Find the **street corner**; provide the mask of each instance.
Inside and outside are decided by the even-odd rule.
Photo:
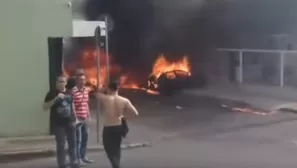
[[[53,149],[41,148],[39,149],[19,149],[4,151],[0,151],[0,163],[14,162],[21,161],[37,159],[41,158],[50,157],[55,155],[55,150]]]
[[[18,145],[16,146],[23,145],[42,144],[46,144],[54,142],[54,136],[29,136],[25,137],[14,137],[4,138],[0,138],[0,145]]]
[[[3,162],[7,162],[19,160],[25,160],[33,158],[40,158],[44,157],[53,156],[55,152],[54,148],[55,148],[53,144],[54,140],[53,136],[30,136],[28,137],[18,137],[4,138],[0,138],[0,163]]]
[[[39,159],[49,157],[55,156],[56,152],[55,148],[56,147],[52,146],[50,147],[38,147],[40,148],[34,147],[12,148],[0,151],[0,163],[16,162],[20,161],[31,160]],[[137,143],[130,143],[122,144],[121,147],[123,150],[130,149],[145,147],[147,147],[151,146],[151,143],[147,142],[139,142]],[[101,152],[105,149],[102,145],[98,144],[99,145],[91,145],[88,149],[89,152]]]

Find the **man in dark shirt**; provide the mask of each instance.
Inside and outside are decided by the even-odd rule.
[[[57,161],[59,168],[65,168],[67,167],[65,162],[66,158],[65,145],[66,139],[68,144],[68,151],[70,160],[70,164],[72,168],[78,168],[75,140],[75,133],[76,119],[75,115],[73,111],[73,106],[71,94],[66,91],[67,78],[63,76],[58,76],[56,82],[56,90],[48,92],[45,98],[44,103],[44,109],[50,109],[51,116],[53,127],[53,134],[55,135],[56,143],[57,157]]]

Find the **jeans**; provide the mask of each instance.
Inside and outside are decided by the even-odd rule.
[[[61,126],[56,126],[54,130],[55,139],[56,141],[57,161],[59,168],[63,168],[66,167],[66,162],[65,164],[66,158],[66,156],[65,145],[67,139],[68,147],[68,151],[70,162],[70,163],[72,166],[76,166],[77,160],[76,148],[75,141],[75,127],[70,124],[69,125]]]
[[[121,125],[119,126],[105,126],[103,130],[103,143],[105,151],[111,163],[112,167],[113,168],[120,168],[121,149],[121,144],[123,133],[122,127]]]
[[[76,127],[76,133],[77,149],[77,155],[78,159],[84,159],[86,158],[87,148],[88,138],[89,130],[88,123],[85,121],[81,121]]]

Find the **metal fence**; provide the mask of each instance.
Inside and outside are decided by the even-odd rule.
[[[220,48],[216,51],[223,52],[227,52],[235,56],[236,60],[234,71],[236,78],[239,83],[254,83],[261,84],[278,85],[282,87],[286,85],[293,86],[297,87],[297,50],[273,50],[251,49],[238,49]]]

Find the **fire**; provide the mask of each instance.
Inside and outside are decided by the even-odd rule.
[[[176,61],[169,61],[164,55],[160,55],[156,60],[153,66],[152,71],[152,72],[149,77],[148,82],[148,88],[152,89],[157,90],[161,89],[162,83],[159,82],[162,81],[162,77],[164,80],[164,78],[168,80],[181,79],[187,78],[192,75],[191,74],[191,68],[189,60],[187,56],[182,57],[180,60]]]
[[[132,81],[134,80],[129,79],[128,75],[122,75],[120,78],[120,82],[121,88],[125,88],[138,89],[139,87],[137,83],[138,82]]]
[[[126,76],[121,76],[120,80],[121,84],[121,88],[132,89],[145,91],[146,93],[154,95],[158,95],[159,93],[159,92],[152,90],[142,87],[141,87],[136,83],[138,82],[133,82],[133,80],[131,81],[127,81],[130,79]]]
[[[233,107],[232,110],[235,111],[247,113],[252,113],[257,115],[261,115],[264,116],[269,115],[269,113],[260,111],[257,111],[250,108],[245,108]]]
[[[68,76],[70,76],[77,67],[83,68],[87,77],[89,83],[95,86],[97,86],[97,75],[98,77],[97,70],[97,50],[88,48],[83,50],[79,53],[79,56],[77,62],[73,63],[64,63],[64,73]],[[108,68],[107,70],[106,62],[108,57],[105,53],[104,51],[100,51],[100,61],[99,82],[99,86],[102,86],[107,80],[107,74]],[[110,74],[117,74],[121,71],[120,67],[116,64],[115,64],[112,58],[112,56],[109,56],[110,66],[109,68]]]
[[[252,114],[260,115],[264,116],[271,115],[274,113],[270,112],[260,111],[255,109],[244,107],[231,107],[227,105],[223,104],[222,106],[221,104],[221,107],[228,108],[235,112],[251,113]]]
[[[97,58],[96,60],[97,55],[97,51],[96,50],[92,50],[88,49],[90,50],[84,50],[82,53],[81,59],[82,67],[84,68],[86,76],[88,77],[88,80],[92,85],[97,86]],[[120,71],[120,67],[114,63],[114,62],[111,56],[107,56],[104,51],[100,51],[100,63],[99,82],[99,86],[102,86],[107,80],[107,72],[108,70],[106,65],[107,59],[110,59],[110,65],[109,70],[111,74],[119,73]]]
[[[189,61],[187,56],[184,56],[181,60],[174,62],[172,62],[168,61],[164,55],[160,55],[156,60],[153,66],[152,73],[152,75],[158,78],[160,77],[162,73],[175,71],[176,70],[182,71],[188,73],[188,76],[192,75],[191,74],[190,62]],[[167,77],[170,79],[175,78],[174,74],[172,73],[168,73]]]
[[[75,64],[67,63],[69,64],[64,64],[64,72],[68,77],[71,76],[71,72],[72,72],[78,67],[79,67],[83,68],[87,77],[89,83],[94,86],[97,86],[97,54],[97,50],[88,48],[83,50],[79,54],[79,58],[81,59],[77,61],[80,62]],[[100,63],[99,82],[99,86],[102,87],[107,81],[107,72],[108,70],[106,64],[107,58],[109,57],[110,66],[109,67],[109,73],[112,75],[117,75],[121,73],[121,69],[113,60],[111,55],[107,56],[104,52],[105,51],[100,51]],[[159,93],[139,86],[137,81],[130,77],[134,75],[129,74],[125,74],[120,76],[120,80],[121,88],[140,90],[147,92],[147,93],[156,95]]]
[[[121,69],[119,65],[114,62],[111,55],[107,56],[105,52],[101,50],[100,53],[100,61],[99,82],[99,86],[105,85],[103,84],[107,82],[108,69],[106,65],[107,59],[109,59],[110,66],[109,67],[109,71],[110,75],[120,76],[121,89],[122,88],[146,91],[149,94],[157,95],[159,92],[149,89],[145,87],[141,87],[138,80],[136,80],[138,74],[121,74]],[[160,55],[153,64],[151,76],[153,75],[157,80],[165,72],[168,79],[174,79],[178,75],[183,75],[190,76],[191,72],[190,63],[187,56],[182,57],[179,61],[172,62],[166,59],[165,55]],[[79,60],[74,63],[70,63],[64,64],[64,71],[66,75],[70,76],[74,69],[80,67],[84,69],[89,83],[93,85],[93,86],[97,86],[98,83],[97,78],[98,74],[97,73],[97,50],[90,48],[84,48],[79,54]],[[172,72],[174,71],[180,71],[178,72]]]

